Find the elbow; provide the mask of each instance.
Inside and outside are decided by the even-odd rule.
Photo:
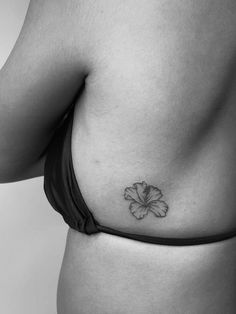
[[[15,182],[20,181],[22,176],[22,172],[18,169],[5,167],[3,166],[4,167],[0,167],[0,184],[12,183]]]
[[[13,164],[11,166],[9,163],[4,165],[0,165],[0,184],[11,183],[34,178],[39,177],[44,175],[44,173],[45,155],[38,160],[31,164],[28,164],[23,166],[17,165],[17,166]]]

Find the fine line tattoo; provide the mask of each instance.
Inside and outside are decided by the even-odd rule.
[[[168,205],[161,199],[163,195],[162,194],[161,190],[154,186],[148,184],[144,181],[140,182],[133,183],[133,187],[129,187],[125,188],[124,192],[124,196],[125,200],[131,201],[130,206],[129,204],[129,209],[132,215],[137,219],[143,219],[148,213],[150,211],[157,217],[166,217],[168,209]]]

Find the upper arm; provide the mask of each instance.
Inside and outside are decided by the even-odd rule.
[[[10,180],[14,173],[16,179],[38,162],[39,158],[49,142],[56,125],[67,109],[83,84],[86,73],[86,68],[83,56],[83,41],[76,29],[75,19],[70,1],[62,0],[31,0],[23,27],[15,45],[8,59],[0,72],[0,181]]]

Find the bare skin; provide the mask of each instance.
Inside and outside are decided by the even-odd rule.
[[[0,77],[0,104],[7,104],[17,112],[17,100],[21,99],[23,109],[15,115],[2,107],[8,123],[2,123],[1,130],[9,139],[15,136],[15,143],[22,142],[28,131],[22,122],[29,121],[28,127],[33,129],[26,144],[11,146],[5,140],[0,142],[1,148],[7,153],[1,157],[0,169],[2,181],[18,181],[43,174],[44,156],[41,155],[51,136],[56,125],[84,80],[85,86],[76,102],[72,139],[72,155],[75,174],[86,203],[97,220],[103,225],[126,232],[166,237],[182,237],[205,236],[230,231],[236,228],[235,193],[236,174],[235,166],[236,141],[234,136],[236,129],[235,118],[236,114],[235,99],[236,7],[235,0],[221,1],[203,1],[185,0],[176,2],[170,1],[66,1],[61,1],[57,4],[52,1],[50,6],[43,0],[39,17],[37,3],[33,1],[23,34]],[[146,244],[105,234],[88,236],[69,229],[66,248],[58,286],[58,314],[107,313],[169,314],[184,313],[233,314],[236,310],[235,294],[236,290],[236,238],[208,245],[176,247]],[[34,66],[30,73],[18,66],[18,75],[24,74],[25,80],[9,79],[17,65],[16,56],[18,50],[22,55],[26,46],[29,47],[28,68]],[[155,204],[147,202],[151,190],[145,190],[140,207],[132,197],[136,183],[154,187],[156,198]],[[10,95],[11,84],[21,92]],[[43,41],[44,45],[33,42],[35,36]],[[36,34],[32,31],[33,23],[37,30]]]
[[[66,249],[59,279],[57,296],[58,314],[90,314],[94,313],[103,314],[128,314],[132,313],[145,314],[203,314],[207,313],[214,314],[234,314],[236,306],[235,300],[236,286],[236,269],[235,265],[236,257],[236,242],[235,238],[228,241],[196,246],[178,247],[149,244],[135,241],[102,233],[94,236],[89,237],[70,229],[68,235]]]

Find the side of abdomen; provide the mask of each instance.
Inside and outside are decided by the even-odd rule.
[[[73,160],[76,177],[85,201],[100,224],[126,232],[169,237],[184,237],[209,235],[228,231],[236,227],[235,194],[234,188],[236,179],[234,165],[236,142],[232,135],[235,131],[235,122],[232,117],[236,114],[234,106],[235,101],[234,90],[234,44],[224,35],[233,33],[231,23],[224,26],[216,24],[215,34],[211,29],[211,23],[207,20],[197,21],[189,26],[187,16],[183,19],[171,20],[160,28],[153,28],[159,20],[157,15],[157,20],[150,20],[143,29],[136,20],[127,20],[128,27],[120,28],[118,22],[111,28],[102,29],[102,36],[98,29],[96,34],[100,40],[94,42],[94,53],[89,56],[92,67],[86,82],[85,94],[78,104],[75,113],[72,143]],[[139,187],[138,196],[131,198]],[[188,27],[183,29],[184,22]],[[151,199],[153,203],[147,201]]]

